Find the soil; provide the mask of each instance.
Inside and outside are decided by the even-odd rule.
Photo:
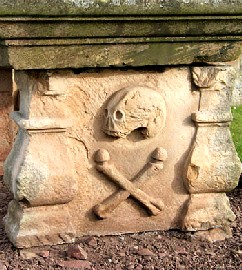
[[[175,231],[161,232],[163,231],[144,233],[123,235],[119,236],[89,237],[84,237],[77,239],[76,243],[87,253],[87,260],[80,260],[71,258],[67,256],[67,251],[71,244],[52,246],[39,247],[26,250],[18,250],[10,243],[4,232],[2,219],[7,211],[7,205],[11,197],[3,183],[1,176],[0,179],[0,270],[18,270],[22,269],[26,270],[39,269],[76,269],[107,270],[125,270],[134,269],[139,270],[186,269],[214,269],[218,270],[223,269],[242,269],[241,261],[242,255],[242,244],[241,227],[242,223],[241,212],[241,204],[240,200],[242,192],[241,188],[236,189],[228,195],[230,198],[232,208],[238,219],[232,224],[233,237],[225,240],[211,243],[207,241],[198,240],[194,238],[192,233],[186,233]]]

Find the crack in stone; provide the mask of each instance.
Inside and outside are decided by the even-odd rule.
[[[86,152],[86,156],[89,161],[89,151],[87,146],[86,145],[85,141],[82,139],[78,137],[70,136],[68,136],[68,138],[73,139],[79,142],[81,142],[84,147]]]

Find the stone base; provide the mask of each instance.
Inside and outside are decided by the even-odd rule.
[[[54,206],[30,207],[26,207],[23,203],[19,203],[14,200],[9,203],[8,209],[8,215],[4,218],[5,226],[5,230],[9,238],[14,245],[20,248],[24,248],[39,245],[45,245],[60,244],[74,242],[75,238],[76,232],[72,224],[72,219],[69,213],[68,208],[64,205]]]
[[[225,227],[223,228],[216,228],[205,231],[199,231],[194,233],[192,237],[192,240],[197,240],[213,242],[219,241],[223,241],[227,239],[232,237],[232,232],[230,227]]]
[[[225,193],[208,193],[206,194],[192,194],[188,207],[188,210],[184,222],[184,229],[188,231],[192,231],[207,230],[213,228],[223,228],[227,227],[234,221],[236,217],[230,208],[229,201]]]
[[[12,192],[16,201],[11,202],[5,219],[6,229],[10,239],[17,247],[23,247],[70,242],[81,235],[106,235],[158,230],[181,229],[192,231],[228,227],[235,217],[229,206],[225,193],[235,187],[240,173],[240,164],[229,132],[230,108],[228,101],[233,73],[229,68],[203,67],[193,68],[193,74],[196,87],[191,83],[191,69],[187,67],[175,67],[162,70],[114,70],[75,74],[71,71],[35,72],[17,71],[15,76],[21,98],[19,112],[13,112],[12,117],[20,128],[13,148],[5,163],[5,171],[4,180]]]

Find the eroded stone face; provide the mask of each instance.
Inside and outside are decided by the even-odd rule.
[[[21,92],[20,112],[12,114],[20,129],[13,149],[6,162],[5,181],[15,195],[5,219],[6,230],[12,242],[19,247],[68,242],[74,241],[74,236],[97,234],[114,234],[152,230],[164,230],[175,228],[190,230],[204,229],[203,224],[209,224],[205,229],[216,226],[228,225],[234,218],[224,194],[220,196],[215,193],[225,191],[233,185],[235,181],[229,181],[231,165],[225,166],[227,178],[218,174],[223,163],[216,167],[217,159],[222,157],[213,153],[220,147],[216,142],[218,131],[214,125],[220,127],[220,121],[231,121],[227,113],[218,116],[208,110],[201,112],[201,97],[207,96],[199,87],[194,88],[190,76],[191,72],[188,67],[168,69],[164,71],[103,71],[99,73],[88,73],[74,74],[70,71],[55,71],[51,73],[17,72],[15,78]],[[230,108],[227,104],[221,107],[229,87],[212,90],[214,104],[203,102],[205,108]],[[228,132],[228,125],[222,125],[225,136],[220,136],[219,145],[225,140],[228,151],[224,150],[228,155],[221,162],[232,160],[237,161]],[[197,211],[200,197],[190,193],[205,193],[211,205],[205,204],[205,211]],[[210,144],[206,145],[206,140],[201,139],[203,133],[199,126],[204,117],[211,122],[206,127],[205,134],[210,134]],[[196,141],[209,150],[201,153],[202,158],[197,158],[198,149]],[[212,160],[209,166],[202,162],[206,157],[207,151]],[[200,173],[195,175],[193,170],[195,165]],[[204,74],[202,82],[211,81],[206,79]],[[211,213],[204,216],[206,209]],[[219,69],[211,74],[221,73]],[[207,182],[202,180],[209,175]],[[220,180],[211,185],[216,178]],[[198,75],[204,70],[198,70]],[[220,215],[218,209],[222,209]]]
[[[188,205],[188,211],[184,221],[184,229],[191,231],[207,230],[213,228],[224,228],[230,225],[236,218],[234,213],[230,210],[229,200],[224,193],[210,194],[212,193],[207,193],[203,194],[193,194]]]

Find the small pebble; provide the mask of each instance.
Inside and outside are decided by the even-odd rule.
[[[83,260],[69,260],[67,261],[59,261],[58,264],[60,266],[75,269],[92,269],[91,264],[89,261]]]
[[[71,245],[69,246],[67,251],[67,255],[69,258],[73,258],[81,260],[87,260],[87,256],[88,257],[86,252],[80,245],[76,244],[75,245]]]
[[[155,254],[153,252],[146,248],[143,248],[139,249],[137,253],[139,254],[137,255],[146,256],[155,256]]]
[[[50,254],[51,253],[47,250],[43,250],[43,251],[38,252],[38,255],[44,258],[48,258]]]
[[[22,259],[27,260],[37,257],[38,257],[38,254],[35,252],[27,250],[26,250],[23,249],[19,250],[19,255]]]

